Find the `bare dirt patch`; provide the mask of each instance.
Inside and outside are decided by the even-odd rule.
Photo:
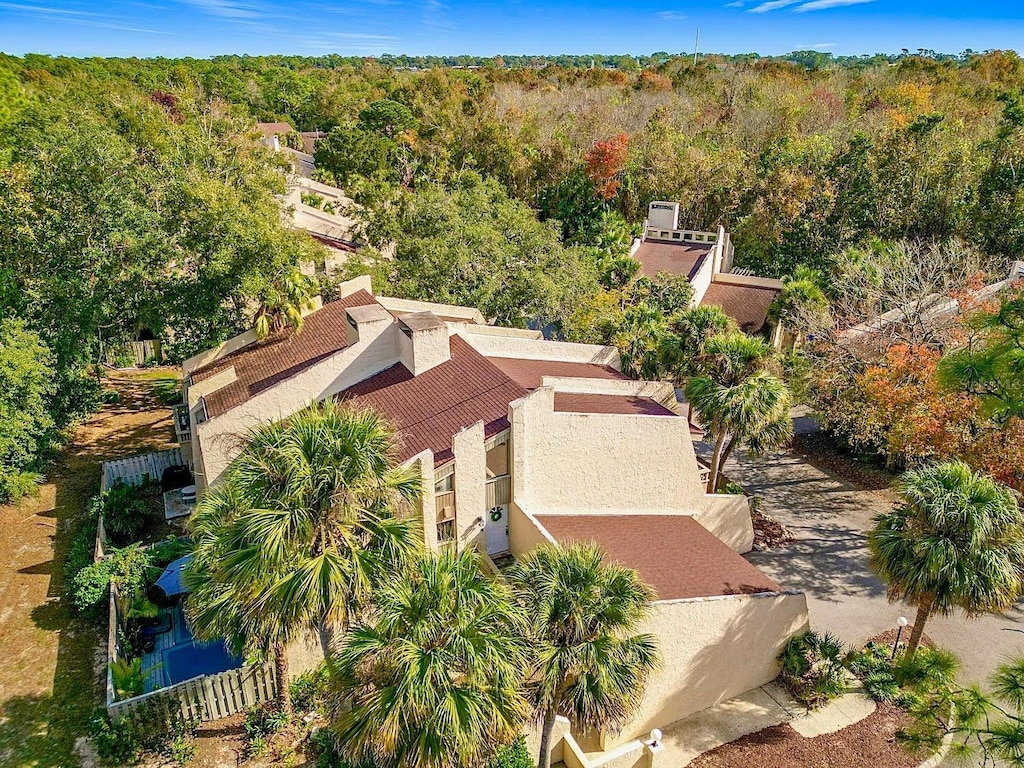
[[[704,754],[690,764],[690,768],[793,768],[797,766],[806,768],[913,768],[926,758],[922,755],[909,755],[895,740],[896,731],[909,725],[909,716],[902,710],[891,705],[879,704],[875,712],[859,722],[840,731],[812,738],[803,738],[787,724],[775,726],[743,737]]]
[[[120,402],[106,406],[77,429],[72,440],[50,469],[38,495],[17,505],[0,505],[0,659],[0,765],[12,768],[70,768],[80,763],[74,740],[83,733],[90,712],[100,701],[101,688],[95,672],[94,655],[102,636],[95,626],[81,619],[60,599],[63,587],[62,564],[88,498],[98,490],[101,461],[171,447],[174,433],[169,409],[159,403],[152,392],[158,381],[175,375],[171,369],[112,373],[104,385],[119,390]]]

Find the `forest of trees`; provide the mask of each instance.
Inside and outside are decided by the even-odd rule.
[[[258,144],[255,122],[285,120],[298,129],[327,131],[317,150],[318,175],[341,185],[361,204],[367,247],[350,271],[373,271],[382,292],[476,305],[489,317],[505,324],[541,323],[574,340],[613,342],[638,353],[636,373],[659,373],[653,350],[687,288],[667,282],[637,280],[626,250],[652,199],[679,200],[683,225],[703,230],[722,223],[733,235],[737,264],[767,276],[809,278],[829,303],[838,301],[851,270],[882,280],[893,252],[938,253],[931,244],[955,243],[974,254],[977,269],[999,278],[1024,247],[1024,62],[1010,51],[950,56],[922,52],[838,60],[812,51],[774,58],[683,55],[471,58],[219,57],[209,60],[0,57],[0,496],[17,495],[68,425],[95,406],[99,391],[93,367],[110,344],[146,331],[162,336],[168,358],[176,361],[251,325],[255,311],[271,309],[299,262],[321,258],[317,243],[284,225],[277,198],[287,183],[282,160]],[[380,259],[375,247],[394,241],[395,259]]]

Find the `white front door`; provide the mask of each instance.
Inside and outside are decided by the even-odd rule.
[[[485,541],[488,554],[492,555],[507,552],[509,548],[508,523],[508,505],[499,505],[491,508],[488,512],[485,519]]]

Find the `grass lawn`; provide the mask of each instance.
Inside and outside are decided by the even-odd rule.
[[[173,428],[169,409],[162,403],[160,392],[169,390],[176,374],[168,368],[131,372],[115,372],[104,384],[119,391],[120,402],[106,406],[77,429],[73,440],[50,469],[38,495],[17,505],[0,506],[0,743],[0,765],[9,768],[71,768],[79,764],[74,748],[76,738],[83,734],[87,717],[102,700],[103,631],[79,618],[62,600],[62,563],[89,497],[98,490],[101,461],[173,446]]]

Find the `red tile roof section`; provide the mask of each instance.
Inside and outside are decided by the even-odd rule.
[[[600,414],[648,415],[659,416],[676,416],[674,412],[651,398],[634,396],[582,393],[566,393],[556,392],[554,398],[554,411]]]
[[[643,242],[633,256],[641,264],[641,273],[648,277],[654,277],[660,272],[666,272],[677,275],[685,275],[692,280],[713,246],[655,240],[648,239]]]
[[[510,358],[490,357],[488,359],[508,376],[524,387],[531,390],[541,387],[543,376],[575,377],[611,380],[629,380],[626,375],[608,366],[588,363]]]
[[[452,459],[451,442],[457,432],[480,421],[485,423],[485,435],[490,437],[508,428],[508,403],[528,394],[527,390],[512,380],[458,335],[450,337],[451,359],[415,377],[402,364],[398,364],[344,391],[338,398],[357,407],[370,407],[378,410],[390,419],[402,437],[403,445],[399,459],[405,461],[428,447],[435,453],[435,464]]]
[[[638,572],[642,579],[655,589],[660,600],[666,600],[782,591],[779,585],[731,549],[691,517],[679,515],[541,515],[536,518],[557,541],[564,543],[576,541],[593,541],[602,547],[611,559]]]
[[[306,317],[301,331],[297,332],[289,327],[265,339],[230,353],[192,372],[193,381],[201,381],[233,366],[237,380],[211,393],[204,398],[208,415],[214,417],[242,404],[248,399],[348,346],[348,328],[346,310],[351,307],[375,304],[375,299],[368,292],[361,290],[344,298],[329,303]]]
[[[747,333],[757,333],[764,327],[770,305],[779,293],[778,289],[713,282],[708,288],[701,302],[702,305],[712,305],[721,307],[728,315],[736,320],[742,330]]]

